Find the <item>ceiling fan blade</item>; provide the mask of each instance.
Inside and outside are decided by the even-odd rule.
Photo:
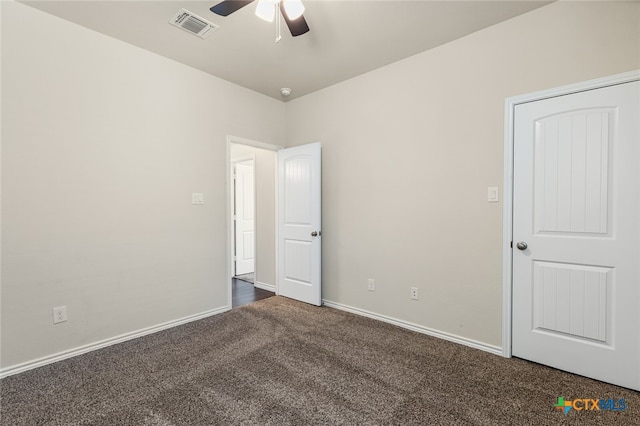
[[[212,12],[221,16],[227,16],[252,2],[254,0],[225,0],[221,2],[210,8],[211,12]]]
[[[293,21],[289,19],[284,8],[282,0],[279,5],[281,13],[293,37],[304,34],[310,30],[310,29],[303,15]]]

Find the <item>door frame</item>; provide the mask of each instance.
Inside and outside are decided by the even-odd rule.
[[[513,152],[515,136],[514,131],[515,109],[517,105],[580,92],[636,81],[640,81],[640,69],[628,72],[614,75],[527,94],[506,98],[505,107],[504,161],[503,196],[504,201],[503,210],[503,301],[502,324],[502,356],[509,358],[512,356],[512,321],[513,251],[511,246],[513,239],[513,190],[514,186],[513,173],[514,169]]]
[[[226,169],[226,205],[227,227],[227,303],[228,310],[232,308],[232,282],[234,267],[233,263],[234,249],[233,236],[234,238],[233,211],[233,171],[231,153],[231,144],[236,144],[249,146],[255,148],[277,152],[285,147],[283,146],[261,142],[231,135],[227,135],[226,140],[226,153],[225,157]],[[278,259],[277,244],[277,237],[274,241],[274,247],[276,266],[276,277],[277,275],[277,263]],[[254,242],[254,257],[257,270],[258,248]],[[276,185],[276,199],[277,197],[277,172],[274,177],[275,180],[274,185]],[[277,213],[276,215],[275,231],[277,236]],[[254,212],[256,222],[257,220],[257,207]],[[278,284],[276,279],[276,295],[278,292]],[[254,184],[255,182],[255,167],[254,169]]]

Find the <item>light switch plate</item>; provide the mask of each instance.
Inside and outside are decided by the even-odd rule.
[[[204,204],[204,194],[202,193],[192,193],[192,204],[196,205],[200,205]]]
[[[499,200],[499,196],[498,187],[488,187],[488,199],[487,197],[488,202],[498,202]]]

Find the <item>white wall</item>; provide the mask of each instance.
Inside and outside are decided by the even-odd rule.
[[[487,186],[503,186],[504,101],[507,97],[640,68],[640,11],[638,2],[563,2],[548,6],[407,59],[287,103],[287,147],[318,140],[323,144],[323,299],[384,315],[496,347],[501,345],[502,275],[502,203],[487,204]],[[409,300],[409,287],[419,287],[420,301]],[[376,278],[376,292],[367,292],[367,278]]]
[[[227,306],[226,135],[231,134],[280,145],[284,138],[284,104],[275,100],[17,3],[2,1],[2,218],[1,367],[5,368],[173,320]],[[52,325],[52,307],[67,305],[69,322]],[[197,207],[191,204],[191,192],[204,192],[205,204]]]
[[[276,280],[275,267],[275,206],[276,152],[245,145],[233,143],[231,147],[231,160],[249,155],[253,156],[255,160],[255,177],[256,241],[256,255],[255,276],[256,284],[264,288],[275,290]]]

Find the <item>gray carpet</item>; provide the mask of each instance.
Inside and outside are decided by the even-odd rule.
[[[276,296],[229,312],[3,379],[0,383],[1,425],[430,425],[467,425],[640,424],[640,393],[598,382],[517,359],[507,359],[325,307],[318,308]],[[613,412],[572,411],[566,416],[552,407],[559,395],[567,398],[625,398],[627,405],[626,411]]]

